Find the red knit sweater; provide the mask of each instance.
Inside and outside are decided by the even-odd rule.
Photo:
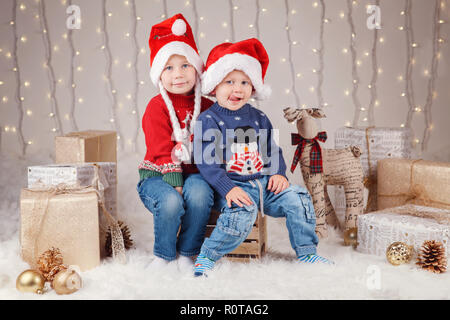
[[[144,159],[139,166],[141,177],[163,175],[163,179],[170,184],[174,186],[180,186],[181,173],[197,173],[199,169],[193,164],[177,164],[172,161],[171,153],[177,142],[172,138],[173,130],[168,110],[160,93],[151,99],[142,118],[142,127],[144,132],[147,151]],[[172,94],[168,92],[177,116],[181,129],[190,123],[194,110],[194,103],[195,95],[180,95]],[[201,111],[208,109],[214,102],[206,98],[202,97],[201,104]]]

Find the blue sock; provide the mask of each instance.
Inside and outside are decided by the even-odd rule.
[[[201,254],[199,254],[194,265],[194,276],[197,276],[195,277],[206,275],[206,271],[213,269],[215,263],[216,262]]]
[[[309,254],[305,255],[301,255],[298,257],[298,261],[302,263],[320,263],[331,264],[331,265],[336,263],[323,257],[319,256],[315,254]]]

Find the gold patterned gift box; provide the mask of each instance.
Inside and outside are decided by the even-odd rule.
[[[357,252],[381,256],[385,256],[387,248],[393,243],[398,241],[403,242],[413,247],[416,253],[419,251],[424,241],[431,240],[442,242],[448,257],[450,254],[450,210],[436,208],[409,204],[377,211],[358,216]]]
[[[389,158],[411,158],[412,152],[411,138],[412,134],[410,128],[369,127],[365,128],[342,127],[335,132],[335,149],[350,147],[351,145],[360,147],[362,153],[360,157],[365,179],[365,187],[369,190],[366,199],[366,208],[365,212],[369,212],[377,210],[377,162],[382,159]],[[335,187],[335,211],[339,215],[344,213],[346,207],[344,189],[341,187]]]
[[[450,210],[450,163],[429,161],[419,159],[415,160],[407,159],[386,159],[378,161],[378,208],[383,209],[397,206],[409,203],[445,209]]]
[[[81,187],[94,186],[102,188],[104,193],[104,204],[109,213],[114,217],[117,217],[117,192],[116,163],[112,162],[100,162],[98,163],[83,163],[61,164],[53,164],[34,166],[28,167],[28,188],[32,188],[38,186],[56,186],[60,184],[64,184],[70,186],[79,186]],[[106,255],[104,248],[106,239],[107,223],[106,219],[100,211],[99,215],[100,231],[100,245],[102,258]],[[98,178],[98,182],[94,181]]]
[[[115,131],[88,130],[88,131],[73,132],[65,135],[55,137],[55,163],[61,163],[94,162],[117,162],[117,136]]]
[[[68,188],[64,189],[50,188],[42,189],[22,189],[21,193],[20,204],[21,221],[20,230],[21,256],[32,268],[36,267],[38,257],[45,251],[53,247],[61,249],[65,265],[78,265],[82,271],[92,269],[100,264],[99,227],[99,215],[98,198],[96,190],[92,188]]]

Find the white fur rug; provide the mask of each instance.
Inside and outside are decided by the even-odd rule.
[[[349,247],[344,247],[341,233],[332,231],[330,237],[319,244],[318,253],[336,262],[336,266],[320,265],[305,265],[296,263],[294,253],[290,246],[284,219],[268,218],[268,252],[262,260],[244,264],[220,260],[208,278],[194,278],[191,273],[179,272],[176,262],[170,263],[164,271],[158,272],[149,271],[146,267],[152,259],[153,236],[152,217],[140,202],[135,188],[138,179],[137,166],[141,157],[128,155],[121,158],[118,165],[119,177],[119,217],[129,225],[136,248],[127,251],[127,263],[123,265],[115,263],[110,259],[103,260],[101,266],[81,274],[84,287],[72,295],[60,296],[51,290],[43,295],[25,294],[15,290],[16,277],[29,266],[20,259],[19,232],[19,203],[20,189],[26,186],[26,166],[53,162],[50,158],[25,160],[3,155],[0,160],[0,299],[200,299],[252,299],[386,299],[450,299],[450,273],[434,274],[419,269],[412,263],[396,267],[389,264],[385,258],[362,254]]]

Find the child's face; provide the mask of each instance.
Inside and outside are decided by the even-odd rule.
[[[197,73],[193,65],[192,65],[187,61],[186,57],[179,55],[172,55],[168,60],[161,74],[161,81],[164,88],[169,92],[173,94],[187,95],[191,93],[196,83],[196,77]]]
[[[218,84],[213,92],[215,95],[220,106],[233,111],[237,110],[244,106],[252,95],[253,88],[252,83],[249,77],[243,72],[239,70],[234,70],[227,75],[222,81],[222,82]]]

